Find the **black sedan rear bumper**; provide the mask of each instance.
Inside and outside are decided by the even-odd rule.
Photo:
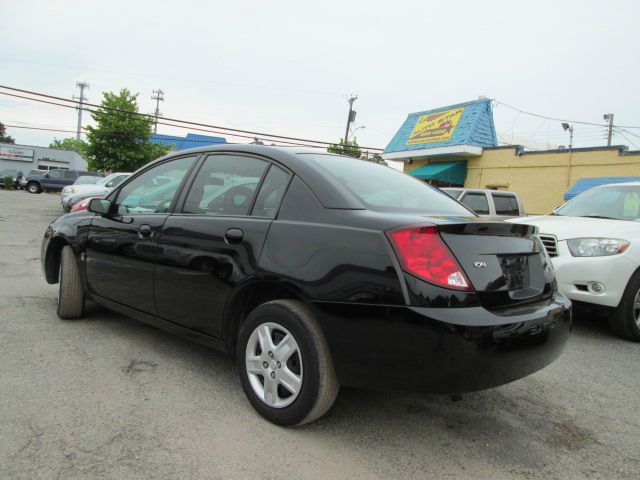
[[[339,380],[342,385],[367,388],[408,390],[435,393],[461,393],[495,387],[529,375],[545,367],[560,355],[569,336],[571,325],[571,302],[559,292],[551,298],[539,303],[493,313],[481,307],[453,308],[389,307],[318,303],[314,306],[331,348]]]

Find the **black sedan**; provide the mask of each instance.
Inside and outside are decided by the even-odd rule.
[[[243,388],[256,411],[279,425],[297,425],[316,420],[331,408],[340,385],[457,394],[504,384],[539,370],[558,357],[568,337],[571,323],[571,303],[557,291],[552,265],[533,227],[483,220],[442,192],[386,166],[315,151],[252,145],[227,145],[184,151],[166,156],[142,168],[104,199],[91,200],[88,211],[64,215],[47,227],[42,246],[42,264],[47,282],[60,284],[57,313],[63,320],[81,317],[86,299],[236,356]]]

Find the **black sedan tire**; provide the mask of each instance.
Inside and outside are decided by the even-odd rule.
[[[78,267],[72,248],[68,245],[63,247],[61,254],[58,304],[57,313],[60,318],[65,319],[73,319],[81,317],[83,313],[85,300]]]
[[[633,341],[640,342],[640,271],[636,271],[628,283],[618,307],[612,310],[609,319],[609,324],[612,331],[619,336]]]
[[[40,186],[37,182],[29,182],[26,187],[27,191],[30,193],[34,194],[38,194],[42,192],[42,190]]]
[[[276,300],[261,305],[251,312],[240,329],[237,347],[237,362],[243,388],[253,407],[266,419],[280,426],[302,425],[318,419],[331,408],[339,391],[339,387],[329,347],[318,323],[310,309],[302,302],[294,300]]]

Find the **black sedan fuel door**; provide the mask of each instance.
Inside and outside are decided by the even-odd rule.
[[[153,280],[158,236],[182,182],[195,160],[193,155],[158,164],[143,172],[125,185],[119,192],[108,215],[98,215],[93,218],[88,235],[86,253],[86,271],[88,283],[91,293],[147,313],[156,314],[153,296]]]

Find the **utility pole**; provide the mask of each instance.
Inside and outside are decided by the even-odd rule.
[[[611,146],[612,136],[613,124],[614,114],[610,113],[608,114],[604,114],[603,118],[609,122],[608,127],[608,137],[607,146]]]
[[[154,133],[155,134],[157,134],[158,117],[160,116],[159,105],[159,101],[164,101],[164,96],[163,98],[164,92],[160,89],[156,90],[153,90],[153,94],[151,98],[151,99],[156,100],[156,107],[154,115],[155,116]]]
[[[84,81],[82,82],[76,82],[76,86],[80,88],[80,93],[79,97],[73,96],[73,99],[79,101],[78,111],[77,132],[76,139],[81,141],[81,128],[83,107],[83,103],[87,101],[87,99],[84,95],[84,90],[89,88],[89,84]]]
[[[357,100],[358,96],[352,94],[348,100],[349,104],[349,110],[347,123],[345,133],[344,140],[344,144],[346,148],[348,139],[349,134],[350,124],[355,121],[356,113],[353,109],[353,103]]]

